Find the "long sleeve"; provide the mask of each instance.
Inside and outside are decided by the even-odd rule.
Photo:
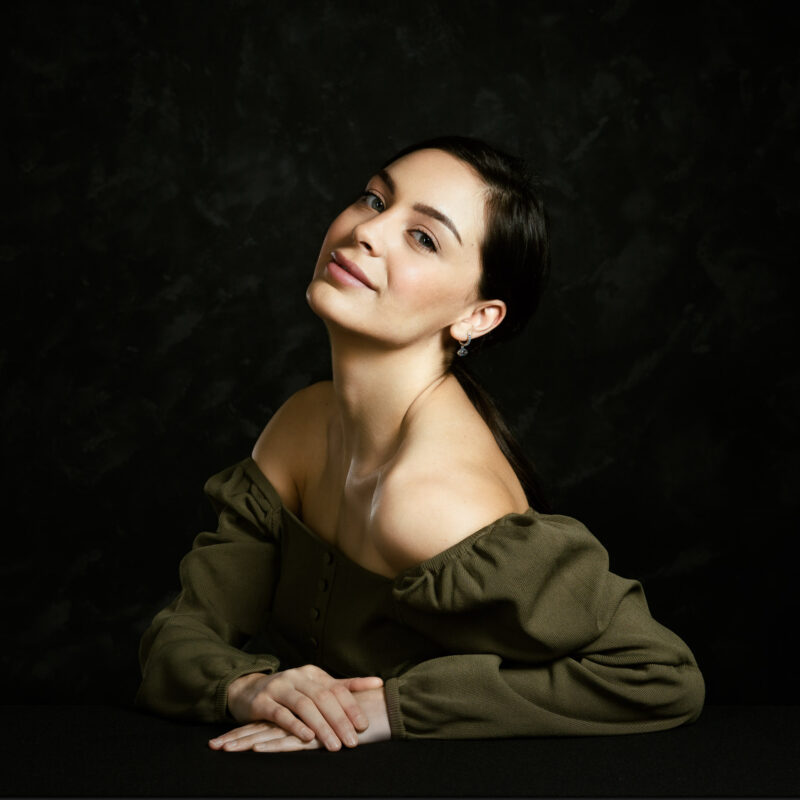
[[[386,696],[394,738],[474,738],[512,736],[632,733],[666,729],[698,718],[705,695],[704,681],[691,652],[682,640],[651,617],[640,583],[610,573],[605,548],[577,521],[565,516],[531,514],[511,515],[437,557],[398,576],[394,590],[398,613],[404,623],[441,644],[450,654],[420,663],[387,681]]]
[[[265,625],[277,577],[281,528],[280,500],[274,489],[248,459],[211,477],[203,488],[218,515],[218,531],[200,533],[180,565],[181,592],[174,602],[157,614],[140,642],[140,662],[143,676],[135,704],[164,716],[205,721],[227,720],[227,688],[236,677],[253,672],[273,673],[280,666],[277,657],[267,654],[250,654],[239,649]]]

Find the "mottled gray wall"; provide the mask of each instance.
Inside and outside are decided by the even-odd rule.
[[[610,550],[613,570],[643,579],[654,615],[688,640],[706,673],[710,702],[799,702],[790,662],[797,604],[790,544],[796,533],[798,482],[795,289],[798,264],[798,26],[773,3],[698,2],[689,12],[647,2],[548,3],[474,2],[82,2],[16,3],[3,11],[2,131],[3,227],[0,361],[5,611],[2,669],[7,701],[129,701],[137,682],[136,645],[146,623],[177,589],[177,561],[211,516],[200,490],[206,477],[248,454],[260,429],[288,393],[327,374],[326,339],[302,298],[326,225],[393,149],[431,134],[454,132],[485,136],[530,158],[543,179],[554,225],[554,276],[538,317],[519,341],[475,364],[551,487],[558,511],[580,517]]]

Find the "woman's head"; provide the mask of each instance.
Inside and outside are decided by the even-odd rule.
[[[472,333],[474,348],[485,341],[505,339],[521,330],[537,306],[549,268],[547,225],[541,201],[529,184],[522,162],[478,140],[453,136],[423,141],[399,151],[371,179],[363,195],[333,222],[325,238],[308,296],[311,307],[327,320],[397,345],[434,338],[435,333],[448,361],[457,347],[455,340]],[[351,279],[353,271],[372,286]]]
[[[478,139],[458,136],[444,136],[424,141],[402,149],[385,166],[408,154],[424,148],[435,148],[450,154],[472,167],[486,185],[484,236],[481,245],[481,277],[478,290],[482,299],[498,298],[505,302],[507,311],[502,324],[478,341],[483,344],[510,338],[521,331],[538,306],[549,275],[550,263],[548,221],[541,198],[535,189],[524,162]]]

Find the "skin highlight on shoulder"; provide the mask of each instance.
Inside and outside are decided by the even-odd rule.
[[[423,562],[455,545],[503,516],[516,510],[512,495],[499,479],[487,470],[472,465],[454,463],[452,471],[409,469],[403,474],[393,473],[381,486],[371,521],[375,547],[396,573]]]
[[[395,462],[382,478],[375,499],[370,520],[373,540],[383,559],[397,572],[428,560],[509,513],[526,511],[528,503],[516,478],[499,450],[490,431],[470,405],[454,404],[443,396],[441,404],[435,401],[415,421]]]

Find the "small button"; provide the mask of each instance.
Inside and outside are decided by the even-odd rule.
[[[319,614],[320,614],[319,610],[316,608],[311,608],[310,611],[310,616],[312,620],[315,620],[319,618]]]
[[[312,647],[316,648],[318,644],[318,640],[314,637],[310,637],[309,639],[309,643]]]
[[[329,565],[333,563],[333,555],[330,551],[326,551],[324,554],[323,558],[323,562],[325,565]]]
[[[325,592],[328,588],[328,584],[326,580],[324,579],[320,579],[318,583],[318,587],[319,591]]]

